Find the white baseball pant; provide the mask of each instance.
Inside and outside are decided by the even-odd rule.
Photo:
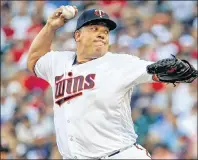
[[[122,150],[120,150],[120,152],[116,154],[112,155],[109,158],[109,155],[98,158],[92,158],[95,159],[99,160],[102,159],[151,159],[151,155],[149,153],[145,148],[138,144],[136,144],[126,147],[126,149]],[[63,157],[63,159],[71,159],[69,158]],[[78,159],[77,157],[73,159]]]

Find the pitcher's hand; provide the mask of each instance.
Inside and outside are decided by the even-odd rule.
[[[61,6],[60,8],[56,9],[56,11],[48,18],[47,23],[48,24],[55,30],[56,30],[61,27],[64,26],[65,23],[68,22],[68,21],[76,16],[78,12],[78,10],[76,6]]]

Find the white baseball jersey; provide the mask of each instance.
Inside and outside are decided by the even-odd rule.
[[[91,158],[103,156],[113,151],[130,145],[136,142],[137,135],[134,130],[131,115],[130,101],[133,88],[134,85],[141,83],[152,81],[151,75],[148,75],[146,71],[146,66],[152,63],[147,61],[141,60],[137,57],[125,54],[117,54],[109,52],[97,59],[82,64],[72,65],[76,56],[74,52],[66,51],[62,52],[58,51],[51,51],[40,58],[35,65],[35,72],[37,76],[49,82],[52,88],[54,103],[54,121],[56,133],[58,149],[64,158]]]

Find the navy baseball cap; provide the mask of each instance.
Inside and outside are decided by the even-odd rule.
[[[115,22],[109,19],[109,17],[104,11],[97,9],[90,9],[92,10],[87,10],[82,13],[79,17],[77,21],[77,23],[76,30],[77,30],[84,26],[92,24],[95,25],[93,24],[97,25],[95,24],[101,24],[101,21],[107,28],[108,26],[109,30],[114,30],[116,27],[117,26]]]

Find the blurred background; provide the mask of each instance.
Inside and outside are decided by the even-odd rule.
[[[53,105],[51,91],[48,83],[41,79],[37,78],[27,70],[26,63],[28,50],[32,41],[45,24],[48,16],[52,14],[54,10],[62,5],[76,5],[79,10],[79,14],[86,9],[95,8],[104,10],[117,22],[118,26],[110,35],[110,51],[121,54],[125,53],[134,55],[146,60],[155,61],[175,55],[179,58],[186,59],[197,68],[198,51],[197,46],[197,27],[198,19],[197,15],[198,5],[197,1],[169,1],[165,0],[151,1],[142,1],[138,0],[134,1],[108,1],[104,0],[98,1],[33,1],[1,1],[1,159],[14,159],[18,158],[25,159],[41,159],[39,158],[57,159],[61,158],[56,145],[53,120]],[[136,87],[131,100],[132,116],[135,126],[136,131],[139,136],[137,140],[139,144],[143,145],[151,154],[153,159],[197,159],[197,80],[190,84],[180,84],[175,87],[170,84],[153,83],[140,85]],[[68,22],[65,26],[58,30],[52,45],[52,50],[75,50],[75,42],[72,35],[75,28],[77,17]]]

